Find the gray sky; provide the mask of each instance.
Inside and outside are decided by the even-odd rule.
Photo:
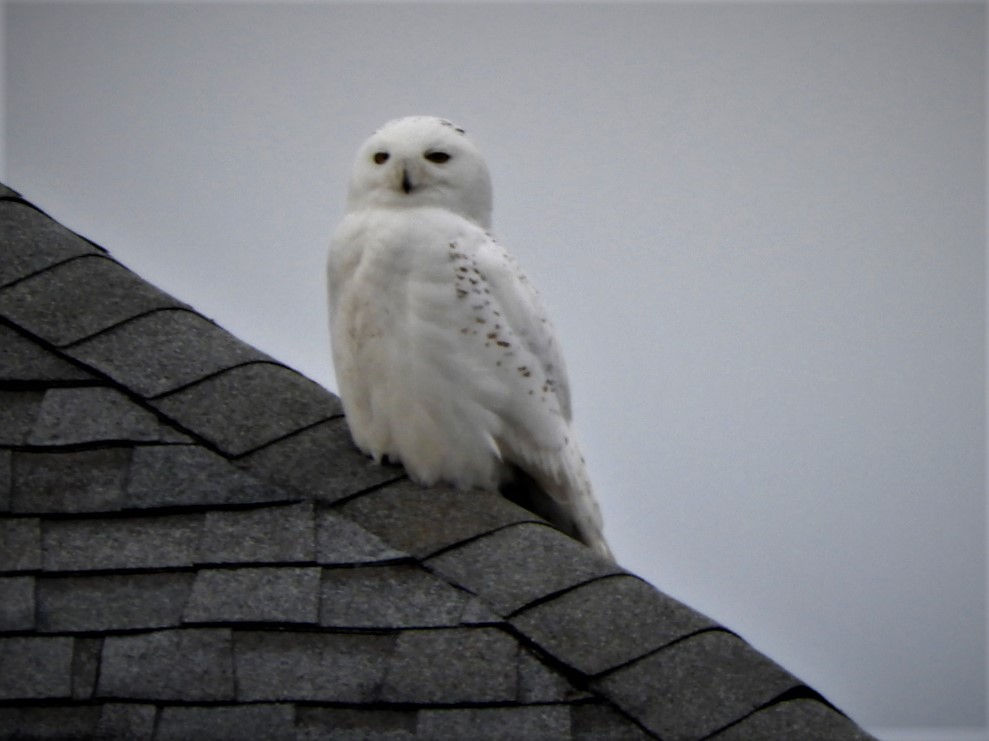
[[[541,288],[565,346],[575,400],[577,426],[606,519],[606,533],[622,565],[735,630],[885,738],[983,739],[986,721],[985,270],[985,6],[980,4],[301,5],[6,4],[5,181],[155,283],[253,344],[333,390],[322,270],[329,235],[342,214],[347,174],[357,145],[390,118],[415,113],[445,115],[465,127],[488,157],[495,185],[495,231]]]

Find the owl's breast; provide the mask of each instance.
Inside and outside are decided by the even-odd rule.
[[[477,278],[463,267],[465,253],[485,235],[474,225],[446,212],[432,213],[422,208],[416,216],[385,213],[376,218],[345,219],[333,241],[329,263],[332,344],[339,389],[357,444],[376,457],[400,457],[418,480],[433,480],[448,459],[451,448],[466,449],[485,484],[494,476],[487,438],[490,426],[476,411],[489,406],[490,398],[474,347],[481,327],[466,295],[476,288]]]

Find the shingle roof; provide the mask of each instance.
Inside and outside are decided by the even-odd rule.
[[[124,268],[100,248],[59,225],[8,188],[0,191],[0,737],[447,739],[864,739],[869,737],[806,686],[723,627],[663,594],[497,495],[413,486],[397,467],[375,466],[353,449],[338,399],[309,380],[251,347]]]

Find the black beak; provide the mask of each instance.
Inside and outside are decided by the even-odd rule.
[[[413,189],[413,185],[406,170],[403,170],[402,186],[402,190],[408,195]]]

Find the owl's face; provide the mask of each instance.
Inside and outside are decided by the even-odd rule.
[[[490,176],[483,158],[462,130],[440,118],[417,116],[391,121],[376,132],[361,146],[352,172],[348,201],[349,210],[364,208],[395,208],[437,207],[451,211],[476,223],[484,229],[490,228],[492,201]]]

